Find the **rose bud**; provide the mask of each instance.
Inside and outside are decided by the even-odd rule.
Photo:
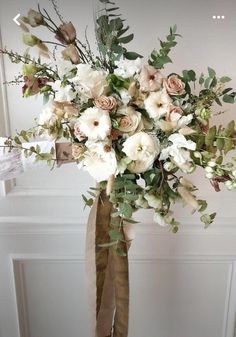
[[[34,35],[28,34],[24,34],[23,37],[23,42],[27,45],[31,47],[32,47],[42,42],[41,41],[38,37],[37,37]]]
[[[80,57],[78,51],[74,45],[70,44],[69,46],[65,48],[62,52],[62,55],[65,60],[70,60],[71,62],[75,64],[79,64],[80,62]]]
[[[70,22],[68,23],[64,23],[61,25],[59,27],[56,34],[55,38],[59,40],[62,43],[66,44],[70,44],[74,42],[76,38],[76,31],[74,25]]]
[[[38,12],[32,9],[30,9],[28,13],[28,24],[32,27],[36,27],[44,24],[44,20],[42,15]]]

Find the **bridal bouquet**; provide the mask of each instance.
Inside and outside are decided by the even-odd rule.
[[[100,230],[108,218],[109,224],[96,242],[103,249],[111,247],[115,251],[114,266],[118,256],[123,257],[127,254],[126,245],[128,241],[123,230],[128,223],[136,223],[132,218],[134,212],[139,209],[152,209],[155,222],[162,226],[168,226],[174,233],[178,231],[179,225],[171,209],[172,205],[178,202],[191,207],[194,212],[200,212],[201,221],[207,226],[212,223],[216,214],[206,214],[207,202],[196,196],[197,187],[186,177],[193,173],[197,167],[201,167],[204,174],[216,191],[220,191],[220,182],[230,190],[236,188],[236,175],[235,158],[226,155],[236,147],[236,133],[234,120],[224,126],[212,125],[212,117],[223,112],[223,103],[235,104],[236,94],[227,84],[231,79],[226,76],[219,76],[209,66],[207,74],[196,74],[192,69],[177,73],[167,73],[163,70],[166,64],[172,62],[169,54],[176,45],[179,37],[176,25],[171,28],[165,40],[161,40],[159,50],[154,49],[147,60],[143,60],[142,56],[127,49],[127,45],[133,38],[118,11],[118,7],[110,0],[99,0],[101,8],[96,12],[95,27],[97,54],[92,50],[86,32],[84,42],[79,37],[73,24],[64,20],[55,1],[51,0],[58,20],[54,20],[45,9],[30,9],[27,16],[21,17],[21,27],[24,31],[23,40],[27,48],[23,55],[6,49],[0,51],[5,54],[15,63],[22,63],[22,73],[11,82],[18,84],[23,83],[22,93],[24,97],[39,95],[43,96],[44,104],[35,126],[28,130],[21,131],[14,137],[8,137],[4,147],[21,149],[26,157],[33,156],[36,161],[44,161],[53,166],[57,162],[75,161],[80,169],[87,171],[99,184],[89,191],[89,196],[82,196],[87,206],[92,206],[98,192],[102,191],[105,200],[103,206],[109,207],[107,215],[101,208],[95,219],[101,223]],[[70,146],[58,157],[53,146],[49,152],[43,152],[39,145],[26,144],[37,137],[53,140],[58,143],[67,141]],[[117,301],[117,316],[114,331],[123,330],[118,336],[127,336],[127,330],[124,326],[125,319],[119,312],[119,295]],[[45,41],[33,31],[39,26],[49,30],[54,37],[54,41]],[[37,58],[30,55],[31,47],[40,54]],[[114,271],[119,274],[120,268]]]

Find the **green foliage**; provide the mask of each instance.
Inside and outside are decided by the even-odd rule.
[[[130,27],[124,25],[124,21],[118,11],[119,7],[114,5],[116,3],[109,1],[100,1],[103,5],[103,9],[98,12],[98,16],[96,20],[96,25],[95,29],[98,48],[100,55],[100,61],[101,65],[108,69],[112,72],[115,67],[114,61],[118,59],[123,55],[129,59],[135,59],[138,57],[142,56],[134,52],[130,52],[123,46],[129,43],[133,40],[134,36],[133,34],[126,34]]]
[[[182,35],[177,34],[177,27],[175,24],[174,26],[170,28],[170,32],[168,36],[166,37],[166,41],[161,41],[160,39],[160,43],[161,49],[158,51],[154,49],[151,54],[149,61],[149,64],[156,68],[156,69],[160,69],[164,68],[164,65],[168,63],[172,63],[172,61],[170,57],[169,58],[169,54],[172,48],[174,48],[177,44],[176,37],[180,37]]]

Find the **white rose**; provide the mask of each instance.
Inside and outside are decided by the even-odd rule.
[[[123,147],[123,151],[127,156],[129,158],[133,160],[141,160],[141,161],[150,159],[151,157],[154,160],[160,152],[160,143],[158,139],[144,132],[139,132],[131,136],[124,142]]]
[[[142,67],[142,62],[141,58],[137,58],[136,60],[129,60],[122,57],[119,59],[121,60],[115,61],[115,65],[118,67],[114,70],[114,74],[118,76],[120,76],[124,78],[128,78],[134,76],[135,74],[140,72]]]
[[[88,64],[78,64],[77,67],[77,73],[75,77],[70,81],[74,83],[74,84],[78,92],[85,101],[91,98],[96,98],[105,94],[107,90],[108,87],[106,79],[107,74],[105,71],[101,70],[95,70]]]
[[[121,114],[123,115],[120,120],[120,124],[118,129],[122,132],[131,134],[133,133],[139,128],[140,124],[142,121],[141,117],[142,117],[140,112],[136,111],[135,110],[134,108],[130,107],[123,107],[117,111],[117,114]]]
[[[55,101],[60,102],[71,102],[76,96],[76,92],[73,91],[70,85],[62,86],[61,84],[63,83],[59,80],[57,80],[54,82],[48,83],[52,88],[55,93]]]
[[[152,169],[155,158],[151,157],[145,160],[136,160],[131,162],[128,166],[129,171],[133,173],[138,174],[145,172],[151,169]]]
[[[78,166],[80,169],[81,167],[87,172],[98,182],[108,180],[111,175],[116,175],[117,171],[117,162],[115,152],[112,148],[108,143],[100,142],[95,143],[93,142],[87,142],[86,144],[87,150],[84,155],[84,159]],[[108,150],[109,147],[109,152]]]
[[[95,140],[102,140],[106,139],[109,134],[110,136],[111,128],[111,120],[108,112],[95,107],[91,108],[89,108],[84,111],[79,118],[75,126],[75,127],[79,129],[81,133],[85,135],[88,139]]]
[[[149,96],[145,99],[144,104],[147,111],[150,117],[154,119],[159,119],[164,116],[170,112],[171,104],[172,101],[170,97],[167,93],[165,89],[162,90],[157,92],[151,92]]]

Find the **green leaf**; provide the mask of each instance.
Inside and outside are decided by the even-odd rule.
[[[206,209],[208,205],[206,201],[207,200],[198,200],[198,203],[200,207],[198,211],[200,212],[204,212]]]
[[[231,81],[232,79],[226,76],[222,77],[220,79],[221,84],[222,83],[226,83]]]
[[[119,206],[120,213],[124,216],[123,217],[127,218],[131,218],[133,213],[133,209],[130,204],[126,203],[121,203]]]
[[[123,236],[122,233],[114,229],[113,229],[109,231],[109,236],[112,241],[118,241],[123,240]]]
[[[216,74],[215,70],[209,67],[208,68],[208,73],[211,78],[213,78],[217,75]]]
[[[117,241],[112,241],[114,242],[111,242],[103,244],[99,244],[98,246],[102,248],[109,248],[117,244]]]
[[[215,140],[217,129],[216,131],[216,126],[212,126],[214,127],[210,128],[205,138],[205,144],[208,146],[212,146]]]
[[[196,81],[196,74],[193,70],[189,70],[188,72],[188,76],[191,81]]]
[[[126,44],[132,41],[134,37],[134,34],[132,34],[128,35],[129,36],[119,38],[118,41],[120,43]]]
[[[234,143],[233,139],[225,139],[225,143],[224,150],[225,155],[230,151],[233,149],[234,149]]]
[[[143,56],[135,52],[125,52],[124,55],[128,60],[136,60],[138,58],[143,58]]]
[[[219,151],[222,151],[224,148],[225,144],[225,140],[222,138],[218,138],[216,141],[216,145]]]
[[[226,94],[223,96],[223,100],[226,104],[227,103],[233,104],[235,101],[234,97],[230,95]]]

